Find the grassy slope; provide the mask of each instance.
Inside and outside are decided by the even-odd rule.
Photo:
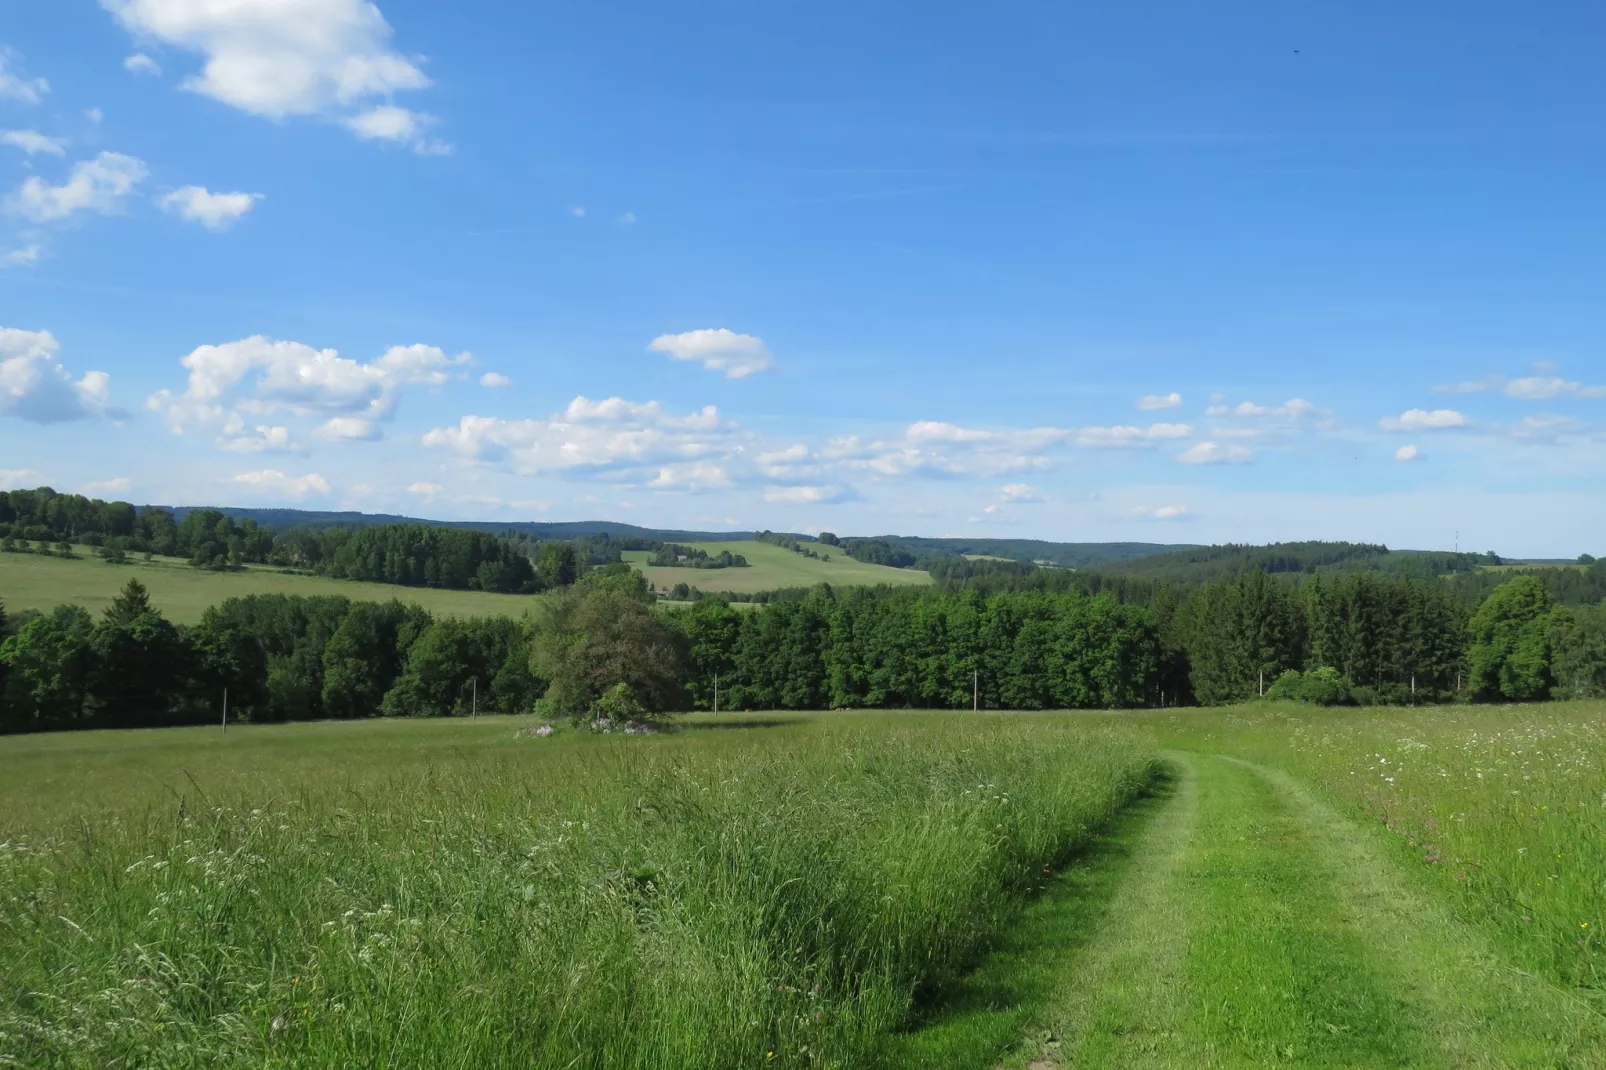
[[[626,553],[626,559],[645,572],[651,584],[658,589],[671,588],[679,581],[707,592],[751,593],[789,587],[805,587],[824,582],[834,586],[903,585],[924,585],[932,582],[928,573],[857,562],[839,550],[810,544],[817,553],[830,553],[831,561],[810,559],[781,547],[755,541],[688,544],[714,554],[724,550],[746,557],[750,567],[716,570],[702,570],[682,568],[647,567],[641,563],[650,555],[646,551]]]
[[[406,587],[285,574],[255,567],[242,572],[218,573],[192,568],[179,560],[158,558],[149,563],[136,559],[127,565],[111,566],[91,556],[73,560],[29,554],[0,554],[0,597],[8,611],[27,609],[47,610],[61,603],[77,603],[98,616],[130,577],[136,577],[149,588],[153,604],[176,623],[197,623],[206,608],[227,598],[252,594],[342,595],[354,600],[385,601],[394,598],[421,605],[435,614],[454,616],[495,615],[519,616],[531,607],[532,598],[525,596]]]

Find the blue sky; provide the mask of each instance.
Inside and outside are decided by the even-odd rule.
[[[1606,330],[1601,317],[1606,12],[1596,6],[1186,4],[591,4],[314,0],[15,0],[0,33],[0,481],[166,503],[286,504],[475,519],[618,519],[654,526],[1196,542],[1337,538],[1554,556],[1606,551]]]

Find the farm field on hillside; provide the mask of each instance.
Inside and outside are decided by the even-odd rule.
[[[684,582],[705,592],[755,593],[789,587],[805,587],[824,582],[834,586],[923,585],[932,583],[927,572],[857,562],[837,548],[810,546],[818,553],[830,553],[831,561],[810,559],[779,546],[753,541],[685,544],[715,554],[723,550],[742,555],[749,561],[749,567],[714,570],[647,566],[643,562],[651,555],[644,551],[627,552],[624,558],[646,574],[655,589],[672,588],[676,583]]]
[[[79,733],[0,740],[0,1003],[0,1063],[11,1065],[629,1067],[865,1066],[910,1013],[916,993],[956,977],[1058,865],[1149,780],[1153,751],[1138,734],[1081,718],[899,714],[727,719],[656,737],[515,734],[530,720],[404,721]]]
[[[32,609],[46,611],[62,603],[76,603],[98,616],[132,576],[148,587],[152,604],[175,623],[198,623],[205,609],[228,598],[254,594],[341,595],[356,601],[387,601],[393,598],[420,605],[434,614],[448,616],[521,615],[533,605],[531,596],[396,586],[281,573],[272,569],[251,566],[240,572],[213,572],[193,568],[179,559],[157,558],[148,563],[137,558],[124,565],[110,565],[89,554],[73,560],[36,554],[0,553],[0,598],[8,611]]]

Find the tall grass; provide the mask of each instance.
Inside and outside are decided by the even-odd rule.
[[[918,992],[963,970],[1041,877],[1147,781],[1149,746],[1133,733],[1059,719],[983,717],[825,718],[803,729],[686,731],[671,739],[533,739],[457,753],[445,747],[395,750],[371,769],[340,769],[329,757],[242,780],[212,773],[173,792],[164,804],[0,824],[0,1060],[30,1066],[370,1065],[627,1067],[862,1066],[888,1031],[906,1021]],[[225,757],[248,765],[249,746]]]
[[[1554,980],[1581,988],[1606,1004],[1606,744],[1606,707],[1597,702],[1522,706],[1318,711],[1294,706],[1246,707],[1222,716],[1184,715],[1167,722],[1179,742],[1275,764],[1320,787],[1396,837],[1402,855],[1465,916],[1491,930],[1519,964]]]

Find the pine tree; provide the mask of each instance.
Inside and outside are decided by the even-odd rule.
[[[130,578],[120,594],[115,599],[105,612],[104,619],[107,624],[114,626],[130,624],[144,614],[152,611],[147,588],[136,578]]]

